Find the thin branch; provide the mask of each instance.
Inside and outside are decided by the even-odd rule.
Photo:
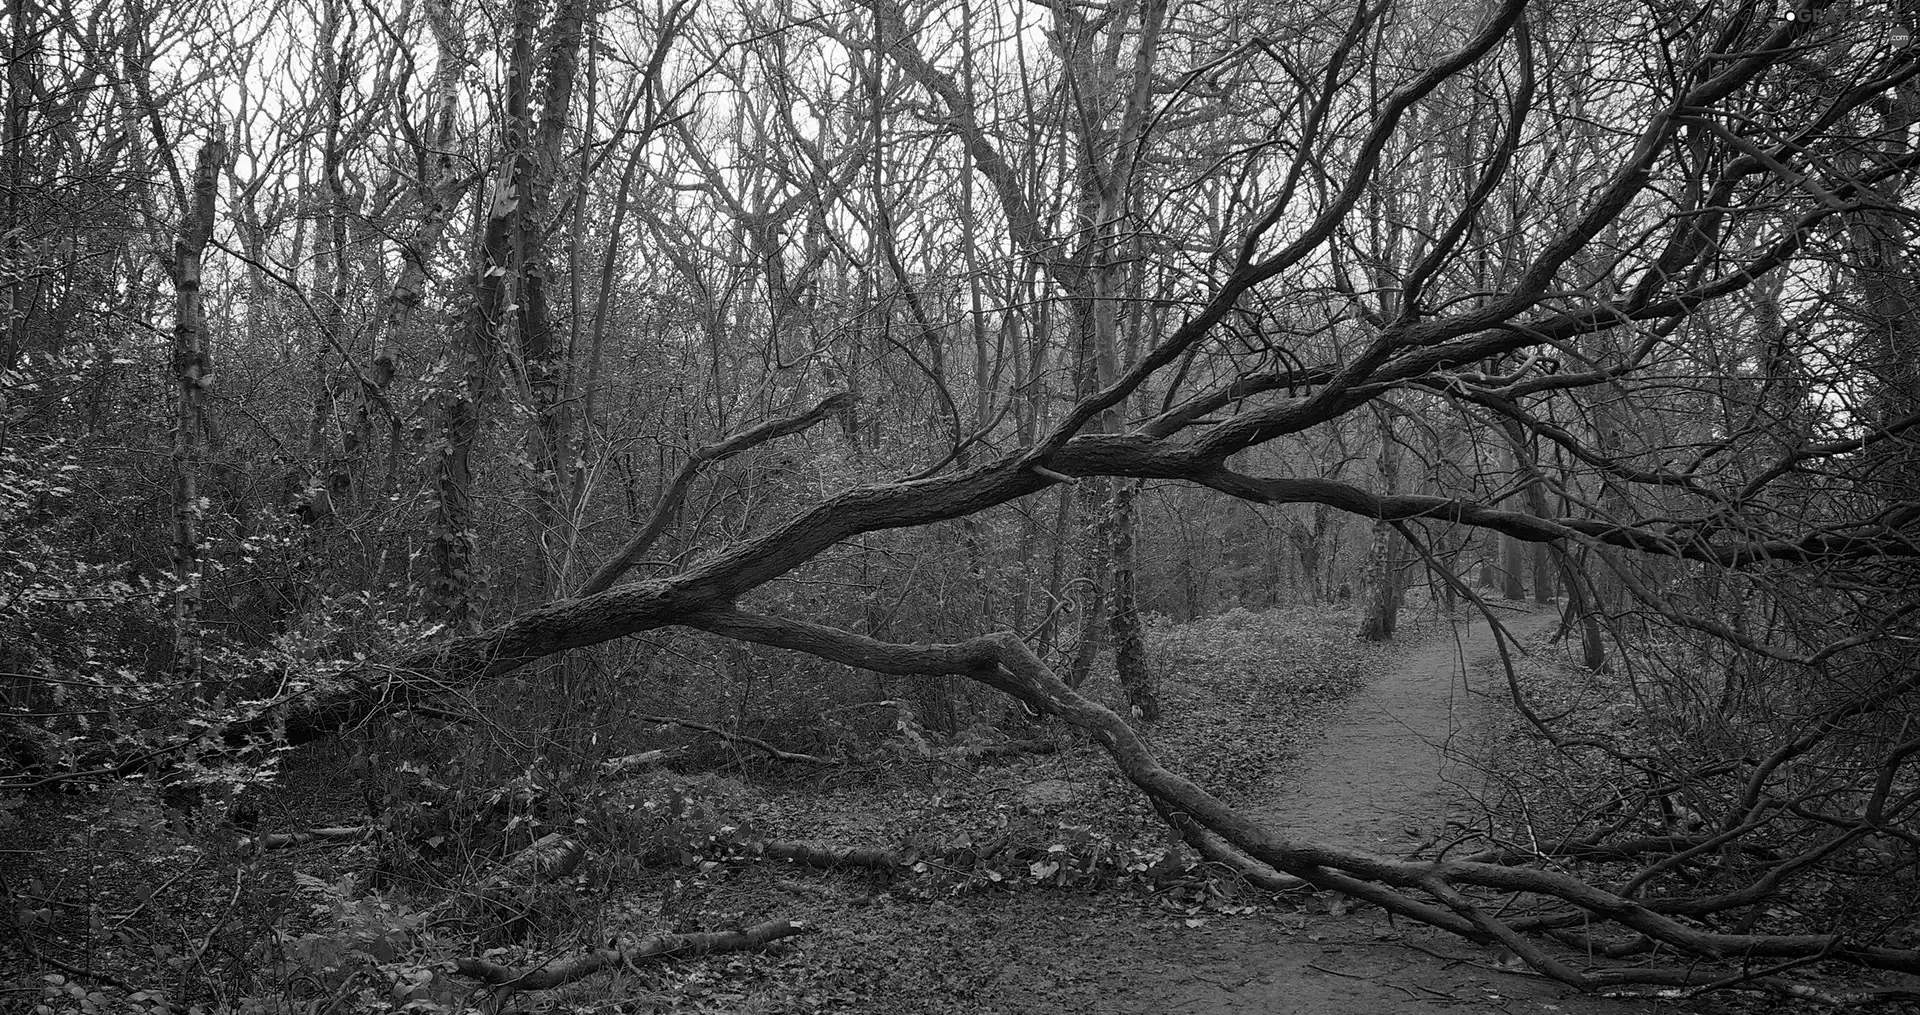
[[[639,714],[630,717],[639,721],[663,725],[673,725],[714,735],[730,743],[742,743],[757,748],[776,760],[792,763],[800,763],[824,766],[836,766],[842,764],[841,760],[808,754],[785,751],[759,738],[731,732],[710,724],[685,718]]]

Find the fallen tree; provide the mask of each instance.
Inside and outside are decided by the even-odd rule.
[[[1584,990],[1620,983],[1718,983],[1725,970],[1576,962],[1647,952],[1790,967],[1817,960],[1920,973],[1920,953],[1839,927],[1812,934],[1719,929],[1712,918],[1762,906],[1794,881],[1859,849],[1915,849],[1914,742],[1905,731],[1920,678],[1912,647],[1920,510],[1911,482],[1920,414],[1905,364],[1916,354],[1913,302],[1877,295],[1875,316],[1860,318],[1854,299],[1806,299],[1793,326],[1767,325],[1765,343],[1742,337],[1796,288],[1871,289],[1913,274],[1898,244],[1856,239],[1909,194],[1920,154],[1882,142],[1910,130],[1916,60],[1876,48],[1838,69],[1817,63],[1839,28],[1809,17],[1771,22],[1750,7],[1698,19],[1659,38],[1691,54],[1653,91],[1604,114],[1631,122],[1601,139],[1576,135],[1600,113],[1565,113],[1566,148],[1607,147],[1606,171],[1541,207],[1507,186],[1516,175],[1545,180],[1562,151],[1531,149],[1543,56],[1526,4],[1510,0],[1457,41],[1364,97],[1345,92],[1381,11],[1363,7],[1328,40],[1320,75],[1285,72],[1307,89],[1295,154],[1247,174],[1266,188],[1161,302],[1185,316],[1141,331],[1139,353],[1094,375],[1070,406],[1013,437],[956,437],[930,468],[801,503],[781,522],[674,570],[619,584],[666,528],[704,465],[814,424],[855,401],[843,394],[692,454],[634,537],[580,589],[487,630],[453,635],[237,715],[206,737],[231,747],[310,740],[571,651],[674,625],[885,673],[968,677],[1087,733],[1188,841],[1264,886],[1331,889],[1471,939],[1504,944],[1546,975]],[[1640,614],[1806,674],[1791,722],[1765,719],[1703,760],[1614,752],[1647,772],[1654,801],[1711,785],[1721,808],[1702,828],[1655,838],[1618,827],[1558,844],[1428,861],[1393,860],[1276,836],[1160,763],[1130,723],[1062,682],[1019,636],[1000,632],[946,645],[907,645],[741,609],[738,604],[862,534],[964,519],[1051,489],[1112,477],[1186,484],[1255,505],[1320,505],[1399,530],[1464,528],[1591,559],[1586,601],[1638,637]],[[1478,489],[1397,488],[1312,476],[1261,455],[1280,441],[1375,408],[1384,418],[1446,416],[1498,443],[1514,464]],[[1453,207],[1417,209],[1423,224],[1396,263],[1361,244],[1367,225],[1388,218],[1374,185],[1431,139],[1410,136],[1427,99],[1493,67],[1502,83],[1490,156],[1475,159]],[[1087,282],[1105,262],[1065,266],[968,92],[922,55],[894,4],[873,0],[874,20],[899,30],[886,51],[1001,202],[1012,247],[1063,280],[1096,338],[1115,292]],[[1666,876],[1706,855],[1757,862],[1742,884],[1696,896]],[[1567,857],[1636,866],[1606,889],[1548,861]],[[1733,574],[1760,592],[1679,604],[1679,589]],[[179,744],[79,768],[121,772],[191,748]],[[1863,379],[1806,379],[1811,361],[1856,366]],[[1688,715],[1733,711],[1687,686]],[[848,863],[856,858],[794,850],[796,862]],[[1114,224],[1132,215],[1125,202],[1091,218]],[[1342,103],[1365,111],[1323,131]],[[1142,69],[1141,96],[1165,84]],[[1144,105],[1127,129],[1147,131]]]
[[[241,837],[236,844],[240,850],[271,850],[311,844],[348,844],[364,840],[376,830],[374,825],[317,827],[283,833],[272,833]]]
[[[883,673],[908,674],[942,673],[969,677],[1016,697],[1030,708],[1086,731],[1177,828],[1204,830],[1250,860],[1323,889],[1336,891],[1477,941],[1503,943],[1545,975],[1582,990],[1633,983],[1709,982],[1720,974],[1625,966],[1581,973],[1522,932],[1613,923],[1638,939],[1669,946],[1683,954],[1717,960],[1833,960],[1906,973],[1920,973],[1920,949],[1855,944],[1838,934],[1777,935],[1712,932],[1683,921],[1676,914],[1696,916],[1750,905],[1757,893],[1712,900],[1642,900],[1609,892],[1561,872],[1477,861],[1403,862],[1276,836],[1194,784],[1160,765],[1140,735],[1115,713],[1070,689],[1015,635],[990,635],[953,645],[894,645],[813,624],[728,610],[688,617],[688,624],[726,636],[801,651]],[[1461,893],[1461,887],[1525,894],[1571,907],[1515,920],[1496,916]],[[1851,841],[1859,836],[1843,831],[1836,840]]]
[[[442,906],[474,914],[485,914],[492,930],[508,936],[519,936],[525,931],[536,892],[543,886],[571,876],[586,858],[586,848],[582,843],[559,832],[550,832],[508,857],[489,875],[447,900]]]
[[[708,734],[731,744],[744,744],[754,748],[776,761],[824,766],[834,766],[840,764],[839,760],[803,753],[786,751],[762,739],[725,730],[712,724],[685,718],[648,715],[635,715],[636,719],[662,726],[676,726]]]
[[[478,980],[491,988],[488,1003],[490,1011],[498,1011],[517,993],[556,988],[608,969],[628,967],[643,962],[762,948],[773,942],[807,932],[801,921],[782,920],[765,922],[737,930],[675,934],[657,934],[636,938],[621,934],[608,947],[592,949],[522,970],[477,957],[456,958],[446,964],[451,971]]]

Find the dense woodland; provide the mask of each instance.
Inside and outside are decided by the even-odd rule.
[[[1912,884],[1919,875],[1920,234],[1920,8],[1911,1],[1806,4],[1583,0],[1281,4],[1246,0],[849,1],[607,0],[4,0],[0,168],[0,785],[10,794],[79,791],[141,777],[230,793],[274,782],[287,747],[334,736],[403,743],[425,721],[498,724],[531,760],[577,772],[650,748],[648,718],[669,713],[790,753],[842,758],[877,734],[860,703],[898,697],[929,737],[989,724],[1077,727],[1196,850],[1253,878],[1298,879],[1512,951],[1570,985],[1710,982],[1702,958],[1788,971],[1818,960],[1920,974]],[[1402,862],[1279,837],[1159,762],[1149,742],[1162,708],[1147,630],[1244,608],[1351,602],[1355,638],[1391,640],[1403,609],[1463,615],[1516,599],[1556,604],[1571,657],[1644,707],[1632,735],[1569,728],[1513,690],[1546,755],[1609,780],[1566,835]],[[1843,924],[1772,902],[1803,884],[1907,885],[1893,909]],[[1081,691],[1114,677],[1112,707]]]

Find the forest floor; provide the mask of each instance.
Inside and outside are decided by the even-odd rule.
[[[1740,1001],[1580,996],[1529,972],[1510,957],[1324,894],[1267,895],[1171,862],[1184,854],[1097,749],[1070,739],[1058,753],[989,765],[961,764],[914,733],[893,757],[858,776],[754,777],[652,771],[617,785],[628,811],[668,801],[725,832],[748,825],[777,838],[901,848],[999,840],[1028,848],[970,866],[931,861],[919,877],[819,870],[714,852],[661,863],[620,842],[598,839],[571,899],[543,904],[536,939],[484,953],[511,966],[534,967],[615,933],[708,930],[785,918],[805,920],[810,932],[755,951],[622,968],[544,993],[519,995],[512,1010],[571,1012],[906,1013],[1283,1013],[1337,1015],[1441,1009],[1510,1013],[1721,1012]],[[1309,609],[1227,615],[1156,631],[1167,715],[1151,732],[1166,762],[1285,832],[1393,857],[1431,848],[1456,823],[1475,824],[1490,778],[1478,768],[1504,686],[1487,623],[1416,618],[1392,647],[1353,642],[1349,613]],[[65,946],[66,961],[119,970],[120,981],[200,1001],[204,1015],[283,1015],[388,1010],[383,976],[401,982],[475,946],[415,879],[368,894],[369,847],[313,846],[244,855],[120,795],[57,809],[35,804],[0,830],[0,871],[13,891],[58,900],[32,932],[44,957]],[[349,819],[356,796],[321,753],[290,763],[276,823],[327,824]],[[46,965],[0,942],[0,1011],[45,988]],[[451,1011],[467,989],[436,972],[408,1010]],[[1505,623],[1525,644],[1541,646],[1556,614],[1517,611]],[[103,993],[93,1009],[51,998],[54,1014],[161,1010],[124,1003],[127,991]],[[92,928],[56,926],[66,911]]]
[[[1474,823],[1493,776],[1478,766],[1494,729],[1486,694],[1505,694],[1492,633],[1484,619],[1430,632],[1396,656],[1380,677],[1357,690],[1300,759],[1236,802],[1278,833],[1393,858],[1429,849],[1452,827]],[[1700,1011],[1695,1005],[1647,997],[1594,997],[1574,993],[1527,970],[1514,956],[1419,926],[1394,921],[1370,906],[1347,912],[1340,899],[1324,905],[1316,899],[1298,910],[1201,929],[1177,968],[1148,959],[1138,970],[1145,1004],[1116,1010],[1218,1013],[1294,1012],[1303,1015],[1351,1015],[1441,1007],[1475,1011],[1591,1013]],[[1556,612],[1509,614],[1502,623],[1513,636],[1529,644],[1558,620]]]
[[[877,951],[939,937],[968,964],[974,982],[916,1005],[882,987],[838,1010],[1129,1013],[1361,1015],[1429,1009],[1517,1013],[1669,1013],[1722,1011],[1720,1005],[1638,995],[1584,996],[1530,972],[1515,957],[1327,895],[1284,898],[1247,896],[1170,905],[1164,895],[1117,899],[1113,893],[1028,892],[957,900],[932,908],[888,904],[852,916],[847,925],[822,915],[825,934],[865,936]],[[1481,756],[1490,730],[1485,693],[1505,694],[1494,641],[1485,620],[1413,631],[1406,643],[1380,658],[1378,674],[1317,711],[1321,721],[1302,731],[1283,762],[1232,796],[1232,802],[1289,834],[1391,856],[1431,847],[1450,821],[1472,821],[1489,777],[1469,760]],[[1516,612],[1503,620],[1512,635],[1536,645],[1558,614]],[[1249,738],[1245,728],[1216,731],[1223,743]],[[924,985],[929,969],[903,974]]]

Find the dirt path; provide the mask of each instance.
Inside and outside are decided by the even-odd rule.
[[[1132,968],[1085,1001],[1089,1012],[1274,1013],[1278,1015],[1367,1015],[1445,1007],[1453,1011],[1600,1015],[1697,1012],[1694,1003],[1583,996],[1533,975],[1497,952],[1436,931],[1389,920],[1376,909],[1346,913],[1342,902],[1322,896],[1301,913],[1280,910],[1251,917],[1210,920],[1195,928],[1175,922],[1104,928],[1077,942],[1076,952],[1089,947],[1135,958]],[[1497,650],[1485,620],[1433,634],[1398,658],[1392,670],[1357,695],[1299,767],[1272,780],[1268,790],[1242,806],[1289,833],[1394,857],[1420,847],[1477,791],[1480,774],[1450,757],[1445,748],[1470,748],[1487,725],[1478,718],[1489,702],[1466,688],[1498,694]],[[1550,612],[1512,615],[1506,626],[1518,636],[1537,632],[1555,620]]]
[[[1254,816],[1282,833],[1385,856],[1398,856],[1419,847],[1442,829],[1447,818],[1463,816],[1463,803],[1480,796],[1481,773],[1459,758],[1478,756],[1487,700],[1467,692],[1496,693],[1499,676],[1497,649],[1486,621],[1435,633],[1397,659],[1393,671],[1348,699],[1346,713],[1328,726],[1323,740],[1299,769],[1279,775],[1243,806]],[[1555,622],[1554,612],[1506,615],[1502,622],[1514,637],[1525,638]]]

